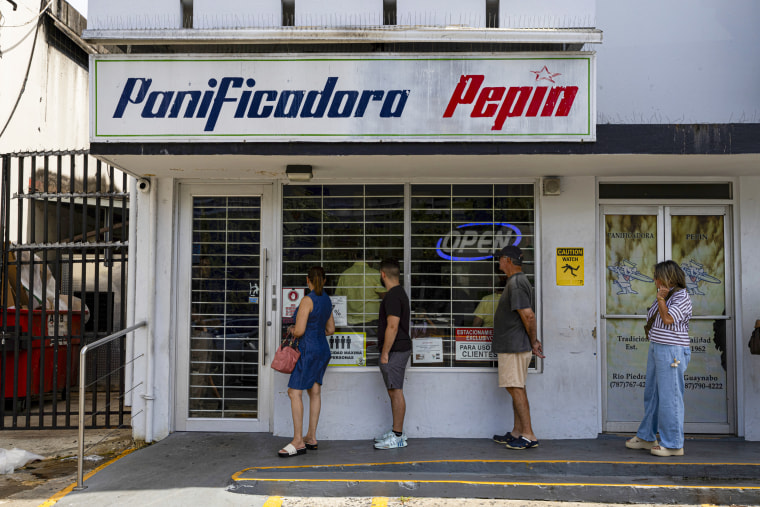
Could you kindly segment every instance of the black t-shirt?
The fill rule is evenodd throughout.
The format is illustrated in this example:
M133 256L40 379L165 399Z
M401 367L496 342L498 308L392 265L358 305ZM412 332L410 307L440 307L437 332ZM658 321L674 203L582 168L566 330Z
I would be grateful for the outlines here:
M381 302L379 314L378 339L378 347L381 352L383 347L387 325L387 318L389 315L399 317L400 320L397 335L390 351L406 351L411 350L411 339L409 334L410 312L410 304L408 296L402 286L398 285L388 291Z

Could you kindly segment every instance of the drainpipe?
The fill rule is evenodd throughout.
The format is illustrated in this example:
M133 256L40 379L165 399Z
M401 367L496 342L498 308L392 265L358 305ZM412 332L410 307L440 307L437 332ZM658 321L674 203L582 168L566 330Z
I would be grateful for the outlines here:
M149 314L146 350L146 384L144 397L145 403L145 441L150 444L153 440L153 406L154 398L153 394L154 374L153 355L156 308L155 286L154 285L149 303ZM158 222L158 199L157 178L151 178L150 187L150 215L151 231L148 282L155 285L156 278Z
M137 203L136 180L130 177L129 190L130 197L128 242L127 279L126 318L127 322L125 327L129 327L133 326L135 322L136 260L136 239ZM134 334L131 333L126 336L126 348L125 357L128 362L128 366L125 372L125 386L128 391L125 395L125 405L132 407L132 389L134 382L134 361L132 360L134 355Z

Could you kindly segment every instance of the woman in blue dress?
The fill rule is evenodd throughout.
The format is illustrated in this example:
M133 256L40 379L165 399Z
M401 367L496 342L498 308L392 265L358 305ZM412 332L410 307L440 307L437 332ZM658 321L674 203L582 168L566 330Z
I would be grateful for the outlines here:
M311 293L303 298L295 315L295 324L288 329L298 340L298 345L301 355L291 374L288 385L288 393L291 403L294 432L293 440L277 453L281 458L305 454L307 449L314 450L318 448L316 433L321 406L321 387L324 375L331 356L326 336L332 335L335 331L331 300L324 290L325 276L323 267L315 266L308 271L307 283ZM305 437L303 433L303 414L304 410L302 396L304 390L308 392L310 404L308 429Z

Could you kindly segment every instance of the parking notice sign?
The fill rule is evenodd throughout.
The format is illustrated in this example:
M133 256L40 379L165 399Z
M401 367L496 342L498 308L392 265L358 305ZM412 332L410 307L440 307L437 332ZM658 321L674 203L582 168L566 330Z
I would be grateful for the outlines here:
M557 286L584 286L584 248L556 248L557 282Z
M467 328L455 328L456 356L456 361L494 361L498 358L492 351L493 328L477 327L469 327Z

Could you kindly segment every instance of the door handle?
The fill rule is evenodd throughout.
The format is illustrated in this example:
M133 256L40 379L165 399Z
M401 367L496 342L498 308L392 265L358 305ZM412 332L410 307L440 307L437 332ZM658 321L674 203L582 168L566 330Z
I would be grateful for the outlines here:
M270 322L267 318L261 319L267 316L266 303L266 299L262 293L261 302L259 310L260 346L262 350L262 366L266 366L268 357L268 350L267 346L268 338L268 329ZM265 291L268 284L268 267L269 261L267 248L262 248L262 269L260 278L262 279L262 292Z

